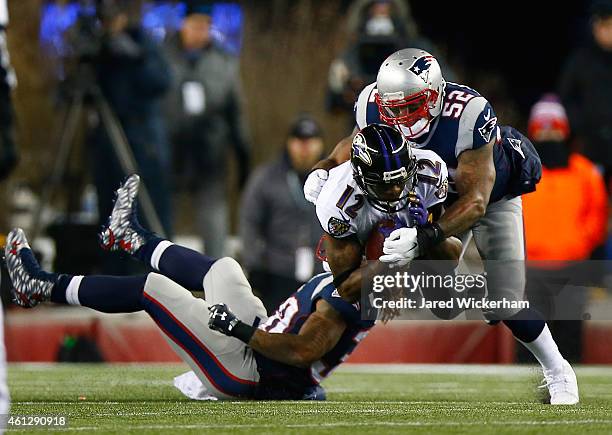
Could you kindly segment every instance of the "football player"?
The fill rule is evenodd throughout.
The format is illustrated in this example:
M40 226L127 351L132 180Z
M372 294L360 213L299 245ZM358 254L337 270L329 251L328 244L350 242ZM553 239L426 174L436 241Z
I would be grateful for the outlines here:
M497 118L489 102L476 91L466 86L445 81L437 61L430 53L411 47L392 54L380 66L376 81L362 91L355 105L357 127L352 135L340 141L328 159L320 162L306 180L304 191L306 198L319 206L318 197L332 173L330 169L348 159L352 141L357 131L370 124L383 122L394 127L417 148L435 151L447 164L449 172L449 194L446 211L438 222L419 227L414 231L400 230L392 244L386 243L381 261L400 262L415 257L415 249L421 256L451 236L461 236L464 248L472 236L482 258L486 260L489 299L499 300L503 297L518 300L523 298L525 282L522 209L520 195L534 190L541 176L541 164L531 142L512 127L497 126ZM532 309L497 309L483 314L493 322L503 321L511 330L515 338L525 345L542 365L552 404L574 404L579 402L578 387L574 371L560 353L542 316ZM357 294L342 293L349 301L358 298Z
M101 234L101 243L109 250L125 252L151 266L156 271L143 276L118 277L106 276L75 276L45 272L38 265L21 228L10 231L5 249L6 264L13 284L13 296L16 303L24 307L32 307L44 301L85 306L106 313L146 311L162 331L166 340L174 350L194 370L190 381L179 388L193 399L207 394L220 399L286 399L325 400L325 393L319 383L348 356L373 325L373 321L362 320L358 307L343 300L334 288L332 274L326 273L315 276L285 301L269 319L262 303L254 294L238 263L230 257L214 259L160 238L139 226L136 215L136 198L139 182L138 175L131 175L119 189L108 226ZM204 299L196 298L186 289L204 291Z
M363 253L367 254L367 246L371 233L376 230L386 233L392 232L384 243L391 251L380 257L381 261L397 266L405 266L418 257L447 260L451 270L455 267L461 253L461 244L457 238L448 238L421 256L416 249L412 251L412 256L399 256L392 250L398 250L397 243L402 243L401 236L404 232L416 233L417 229L437 220L443 214L443 203L446 198L448 189L447 171L445 163L433 151L413 149L403 135L392 127L382 124L370 124L359 131L352 140L350 160L330 170L328 182L324 185L316 205L317 216L327 235L325 239L325 257L334 275L334 283L340 294L351 301L358 299L348 295L359 295L364 284L373 273L384 273L385 269L374 263L362 263ZM380 310L380 319L386 321L398 314L398 310ZM386 221L394 224L379 229L378 224ZM430 298L434 295L429 292L422 297Z
M358 132L352 139L350 160L330 170L328 181L322 188L316 206L316 213L323 228L327 233L325 249L327 260L335 278L334 282L340 294L354 302L361 291L363 273L367 273L367 268L362 268L362 257L368 237L377 224L386 219L393 220L397 228L385 242L387 246L394 247L403 232L417 233L416 226L426 226L431 217L434 222L442 213L442 205L447 195L448 184L446 164L431 150L412 149L408 141L396 130L384 124L370 124ZM432 248L428 254L438 259L457 260L462 247L457 239L450 238ZM404 266L419 255L418 251L412 250L412 256L406 255L399 258L394 251L380 257L381 261L392 262L399 266Z

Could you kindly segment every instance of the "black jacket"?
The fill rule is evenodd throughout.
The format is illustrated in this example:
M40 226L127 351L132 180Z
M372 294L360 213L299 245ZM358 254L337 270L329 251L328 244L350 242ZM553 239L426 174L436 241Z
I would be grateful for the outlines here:
M592 42L585 47L576 50L569 58L562 72L560 81L559 92L567 111L572 130L584 146L584 154L590 159L607 167L612 166L612 103L612 52L607 52L598 47L596 43Z

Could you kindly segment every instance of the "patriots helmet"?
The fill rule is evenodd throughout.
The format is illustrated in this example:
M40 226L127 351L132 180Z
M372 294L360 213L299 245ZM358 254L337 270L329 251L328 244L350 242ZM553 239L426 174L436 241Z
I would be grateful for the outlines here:
M398 131L394 128L383 124L370 124L357 133L352 142L350 160L354 179L366 198L374 208L384 212L394 213L408 206L408 199L416 184L417 163L407 139Z
M377 86L378 92L375 97L382 121L390 125L397 125L405 136L409 138L417 137L426 130L433 119L441 112L443 96L446 83L442 75L439 63L431 54L423 50L415 48L406 48L398 51L390 55L380 66L377 77Z

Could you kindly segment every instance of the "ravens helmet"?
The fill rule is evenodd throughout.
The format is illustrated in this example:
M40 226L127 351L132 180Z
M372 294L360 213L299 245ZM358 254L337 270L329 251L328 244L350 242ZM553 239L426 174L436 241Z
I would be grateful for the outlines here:
M355 181L373 207L381 211L392 213L407 207L409 197L414 188L416 181L417 166L415 157L412 155L411 146L401 133L392 127L381 124L370 124L357 133L352 142L350 159Z

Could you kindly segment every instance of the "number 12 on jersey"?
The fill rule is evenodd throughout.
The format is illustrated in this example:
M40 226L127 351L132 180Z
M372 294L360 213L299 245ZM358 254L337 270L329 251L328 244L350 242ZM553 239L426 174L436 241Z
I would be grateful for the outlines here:
M354 219L357 215L358 210L362 208L365 202L365 197L361 194L357 194L354 196L357 201L353 204L345 208L355 189L351 186L347 185L346 189L343 192L336 204L337 208L344 211L349 217Z

